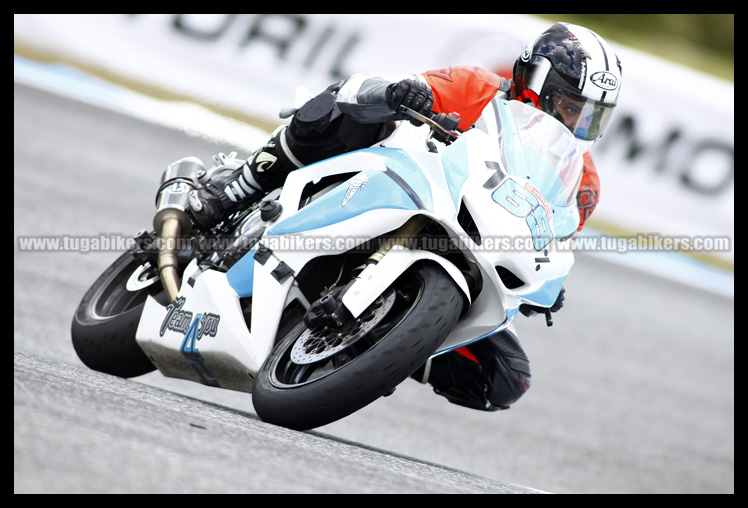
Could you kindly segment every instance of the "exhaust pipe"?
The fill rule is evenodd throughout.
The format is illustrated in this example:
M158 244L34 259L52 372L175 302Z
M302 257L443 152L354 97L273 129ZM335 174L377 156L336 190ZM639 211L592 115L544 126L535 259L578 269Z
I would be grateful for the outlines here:
M179 291L181 281L178 269L178 237L184 232L191 230L192 222L186 211L188 200L188 193L196 188L198 175L201 170L204 174L204 166L199 159L192 157L187 157L169 165L162 176L161 183L156 200L156 206L157 210L153 220L154 229L160 237L161 241L158 257L158 270L161 281L168 298L169 303L173 302Z
M166 292L169 303L173 302L179 292L180 284L180 278L178 270L177 240L182 231L189 231L191 224L190 218L184 211L174 210L167 210L157 218L154 218L154 227L156 227L161 240L158 256L158 272L163 286Z

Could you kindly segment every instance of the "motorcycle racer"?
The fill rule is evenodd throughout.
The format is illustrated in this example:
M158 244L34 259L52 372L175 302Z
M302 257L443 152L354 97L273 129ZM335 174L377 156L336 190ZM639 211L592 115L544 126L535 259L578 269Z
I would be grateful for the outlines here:
M330 86L295 112L289 124L277 128L267 143L230 175L217 177L190 194L190 214L200 228L210 229L233 213L250 205L281 185L291 171L326 158L373 145L391 132L391 122L406 119L419 126L419 121L406 116L399 108L405 106L419 113L457 113L460 119L458 129L465 131L471 128L485 129L494 119L488 106L495 97L520 100L533 105L559 120L588 148L601 136L617 102L621 80L621 63L609 44L589 29L565 23L556 23L530 42L515 62L511 81L478 67L456 66L433 70L396 81L361 73ZM507 408L522 396L530 385L529 361L514 334L508 330L432 359L411 376L422 382L431 384L436 392L456 404L487 411ZM577 194L581 230L597 204L600 193L599 176L588 151L584 156L583 174ZM529 315L543 310L521 305L522 314ZM563 304L564 290L550 311L556 312Z

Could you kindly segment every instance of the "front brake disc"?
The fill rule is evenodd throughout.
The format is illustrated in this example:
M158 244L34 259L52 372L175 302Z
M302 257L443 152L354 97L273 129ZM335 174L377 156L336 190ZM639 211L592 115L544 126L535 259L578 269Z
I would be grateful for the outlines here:
M314 330L306 329L299 337L291 349L291 362L298 364L310 364L327 358L346 348L365 335L385 317L394 304L395 298L395 291L391 289L382 295L365 311L357 319L351 319L341 327L324 326Z

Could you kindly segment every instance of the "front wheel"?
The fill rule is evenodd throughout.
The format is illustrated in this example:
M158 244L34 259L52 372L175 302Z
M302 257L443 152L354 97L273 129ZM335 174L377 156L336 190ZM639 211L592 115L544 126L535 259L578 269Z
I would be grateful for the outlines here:
M258 373L253 390L253 403L259 417L267 422L299 430L305 430L328 424L351 414L391 391L426 361L444 340L459 318L463 305L463 295L448 275L435 264L420 264L405 273L360 316L338 329L309 330L304 322L299 323L274 349Z

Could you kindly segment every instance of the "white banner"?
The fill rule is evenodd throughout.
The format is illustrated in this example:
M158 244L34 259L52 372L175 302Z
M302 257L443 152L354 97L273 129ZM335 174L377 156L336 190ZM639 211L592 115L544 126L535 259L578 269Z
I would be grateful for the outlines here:
M122 15L14 15L14 35L16 50L77 65L95 73L166 90L204 102L278 121L278 110L292 102L295 88L301 84L316 92L356 71L386 76L410 74L451 65L478 65L510 79L512 65L526 44L550 24L537 18L517 15L383 15L324 14ZM623 81L620 103L606 133L592 150L601 178L601 201L589 224L615 227L630 233L734 237L734 85L641 53L611 41L623 62ZM713 254L732 262L733 251Z

